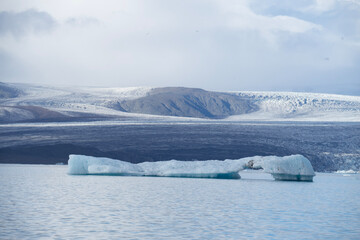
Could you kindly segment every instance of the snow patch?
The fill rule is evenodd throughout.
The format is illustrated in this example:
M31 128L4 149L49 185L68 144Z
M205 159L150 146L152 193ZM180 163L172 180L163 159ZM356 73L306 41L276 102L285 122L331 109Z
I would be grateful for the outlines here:
M82 88L82 90L86 93L93 94L91 95L96 96L99 98L105 97L108 98L113 98L125 100L126 99L134 99L144 97L154 88L148 87L128 87L126 88Z

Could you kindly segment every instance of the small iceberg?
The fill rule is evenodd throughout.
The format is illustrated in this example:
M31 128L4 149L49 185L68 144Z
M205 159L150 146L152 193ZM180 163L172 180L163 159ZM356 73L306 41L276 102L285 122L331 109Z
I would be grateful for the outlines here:
M294 155L282 157L272 156L262 157L258 156L245 158L234 160L228 160L184 161L175 160L152 162L146 162L135 164L123 161L107 158L86 156L82 155L70 155L68 163L68 174L73 175L108 175L131 176L146 176L169 177L204 178L233 179L241 179L239 172L245 169L264 169L264 172L269 173L277 180L298 181L312 181L315 174L310 161L302 155Z
M341 174L346 177L349 177L354 175L360 173L360 171L355 171L351 169L349 170L339 170L334 173L339 174Z
M292 181L313 181L313 177L316 175L311 164L308 159L301 155L293 155L289 156L280 157L272 156L264 157L254 162L254 168L260 168L264 169L264 172L269 173L273 176L275 180Z
M341 174L355 174L360 173L351 169L349 170L339 170L334 173Z

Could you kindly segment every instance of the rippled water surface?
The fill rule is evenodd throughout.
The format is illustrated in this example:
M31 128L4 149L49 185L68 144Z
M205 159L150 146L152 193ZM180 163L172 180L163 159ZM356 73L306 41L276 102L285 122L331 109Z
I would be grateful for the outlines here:
M360 174L345 176L338 174L317 174L313 183L272 181L271 176L256 172L241 172L242 180L193 179L177 178L99 176L70 176L66 174L67 166L15 165L0 165L0 239L37 239L41 238L62 239L360 239Z

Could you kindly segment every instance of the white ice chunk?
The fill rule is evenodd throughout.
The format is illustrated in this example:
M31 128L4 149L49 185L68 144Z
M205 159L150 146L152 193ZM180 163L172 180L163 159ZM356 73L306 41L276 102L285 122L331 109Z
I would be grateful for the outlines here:
M227 160L221 161L217 160L197 161L180 161L176 160L153 162L145 162L137 164L142 167L147 176L153 176L180 177L208 178L223 178L240 179L238 172L244 169L245 161L240 159L238 160Z
M349 170L339 170L334 173L345 174L355 174L360 173L359 171L355 171L351 169Z
M96 157L80 155L70 155L68 163L68 173L72 175L86 175L90 174L125 175L132 175L139 176L143 175L143 171L141 167L135 164L130 163L116 160L108 158Z
M153 162L145 162L137 164L106 158L101 158L78 155L70 155L68 166L69 170L68 173L74 175L85 175L89 174L100 175L116 175L139 176L185 177L200 178L215 178L238 179L240 178L239 172L245 168L263 168L265 172L272 174L276 180L286 180L311 181L315 174L309 160L301 155L295 155L283 157L270 156L264 157L259 156L234 160L226 160L222 161L218 160L196 161L180 161L176 160Z
M311 181L315 175L312 165L308 159L301 155L293 155L289 156L280 157L272 156L263 157L254 161L254 167L259 166L264 169L264 172L272 174L275 180L304 181Z

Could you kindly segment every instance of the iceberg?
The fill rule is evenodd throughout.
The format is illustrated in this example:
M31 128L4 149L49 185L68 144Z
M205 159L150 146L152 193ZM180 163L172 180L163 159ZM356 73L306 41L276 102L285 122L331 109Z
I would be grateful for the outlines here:
M351 169L349 170L339 170L334 173L345 174L355 174L360 173L360 171L355 171Z
M153 162L144 162L136 165L141 166L144 171L146 176L178 177L203 178L211 178L234 179L240 179L239 171L244 170L244 161L240 159L238 160L226 160L222 161L218 160L196 161L180 161L176 160Z
M135 164L118 160L107 158L94 157L81 155L70 155L68 163L68 174L73 175L109 175L132 176L148 176L171 177L207 178L239 179L240 177L238 172L244 168L244 161L240 160L226 160L222 161L218 160L198 161L180 161L176 160L153 162L146 162Z
M181 161L175 160L152 162L146 162L135 164L123 161L107 158L78 155L70 155L68 163L68 174L73 175L108 175L131 176L145 176L168 177L206 178L235 179L241 179L239 172L247 168L258 169L263 169L265 173L270 173L277 180L311 181L315 175L310 161L302 155L294 155L282 157L272 156L262 157L258 156L245 158L234 160L229 159L225 160L187 161Z
M269 173L273 176L275 180L296 181L313 181L313 177L316 175L311 164L308 159L301 155L292 155L290 156L279 157L273 156L264 157L261 159L257 159L254 163L254 168L259 167L265 170L263 172Z
M139 176L143 175L143 171L141 167L135 164L123 161L116 160L108 158L87 156L81 155L70 155L68 162L68 174L73 175L112 175L135 176Z

